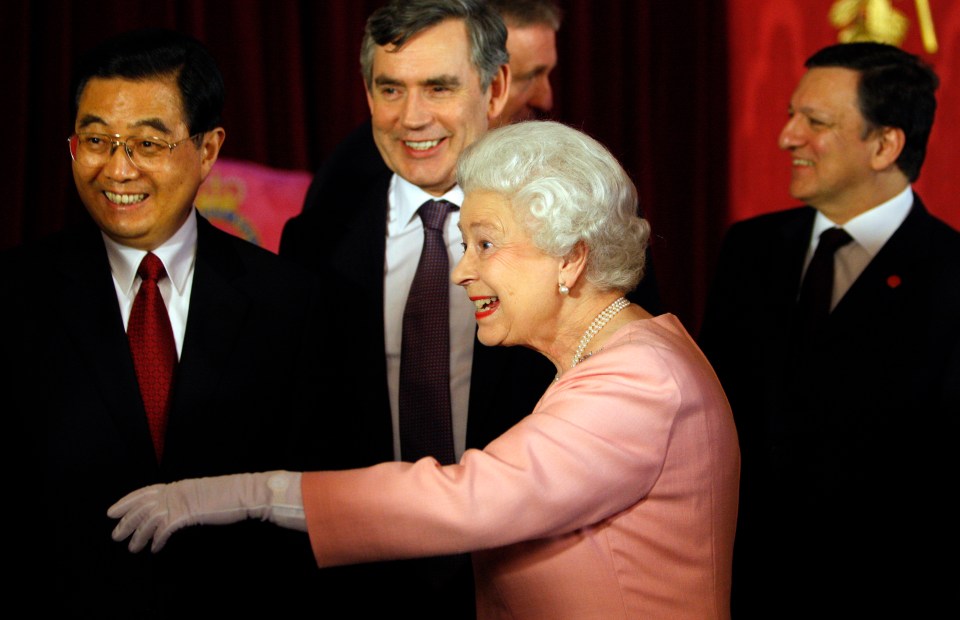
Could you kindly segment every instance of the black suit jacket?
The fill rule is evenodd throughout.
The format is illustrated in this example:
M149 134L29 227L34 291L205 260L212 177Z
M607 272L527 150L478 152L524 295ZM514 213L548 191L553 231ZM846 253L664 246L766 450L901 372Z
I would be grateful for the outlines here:
M324 452L338 455L338 468L370 465L393 459L393 433L386 375L383 304L383 286L389 183L392 175L377 151L368 122L353 132L318 171L308 191L303 212L285 224L279 253L322 275L335 327L328 336L337 356L330 383L351 403L351 409L335 421L337 444ZM438 571L430 568L431 561L396 562L330 571L340 580L339 593L369 614L407 611L421 617L467 618L473 615L473 591L469 565L445 558ZM520 347L486 347L475 340L468 412L467 448L481 448L531 412L556 372L554 366L539 353ZM641 287L630 296L652 312L659 312L660 304L651 270ZM380 597L365 597L362 593L372 588L385 593Z
M725 238L699 339L730 398L739 433L742 456L740 517L735 547L733 608L736 618L802 616L814 612L822 618L894 612L900 603L914 615L926 604L939 605L935 584L945 577L933 563L938 548L957 543L954 524L947 525L947 489L954 485L957 468L949 454L960 402L960 233L928 214L918 196L909 215L835 307L822 333L800 342L793 335L793 315L815 214L810 206L762 216L733 225Z
M303 469L323 465L314 443L321 415L319 296L312 276L264 250L218 230L198 215L197 255L186 332L176 376L162 462L155 459L103 241L93 224L5 253L0 266L7 297L0 314L4 330L4 393L13 404L6 456L29 511L24 520L32 535L15 540L19 594L30 597L31 609L50 610L73 617L187 617L209 611L217 615L271 610L276 598L271 590L285 580L317 578L306 535L258 523L186 530L173 538L162 552L133 554L109 538L114 522L106 517L106 508L125 494L144 485L184 478L273 469Z

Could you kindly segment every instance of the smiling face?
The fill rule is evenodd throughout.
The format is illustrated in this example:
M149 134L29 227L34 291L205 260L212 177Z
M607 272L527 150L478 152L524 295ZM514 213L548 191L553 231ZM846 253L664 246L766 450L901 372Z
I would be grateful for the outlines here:
M553 108L553 95L549 77L557 63L556 32L546 24L535 24L521 27L508 26L507 50L510 56L509 64L511 77L510 89L507 102L501 115L496 119L495 124L500 125L533 119L547 114Z
M164 157L158 170L147 172L139 170L126 155L123 146L117 148L103 166L89 167L73 161L73 174L80 198L91 216L104 233L120 244L149 251L159 246L176 232L191 212L197 191L216 160L224 134L221 128L203 134L200 148L191 140L185 141ZM176 143L190 136L175 78L135 81L119 78L94 78L87 83L80 97L75 125L75 132L93 132L145 138L159 138L170 143Z
M510 202L500 194L477 190L466 195L460 213L460 226L464 242L464 254L452 274L453 281L463 287L475 305L479 341L485 345L523 345L544 353L555 338L559 299L557 288L560 260L538 249L517 220Z
M824 67L810 69L800 81L791 99L788 120L780 135L780 147L791 152L792 174L789 190L793 197L815 207L839 224L876 205L873 184L876 174L874 157L878 149L878 131L866 132L867 124L858 107L858 72L845 68Z
M385 162L392 171L432 195L440 196L454 186L456 160L462 151L487 130L489 119L499 114L506 99L507 69L502 68L486 91L481 90L480 76L470 60L470 49L465 22L461 20L445 20L414 35L399 50L390 45L375 47L372 68L372 81L367 97L372 117L374 139Z

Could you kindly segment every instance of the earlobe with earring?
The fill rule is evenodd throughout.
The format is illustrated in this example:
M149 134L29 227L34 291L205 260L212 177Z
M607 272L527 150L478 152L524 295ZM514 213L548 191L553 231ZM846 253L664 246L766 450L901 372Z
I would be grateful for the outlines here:
M565 296L569 294L570 290L565 284L562 280L561 280L559 284L559 288L558 288L560 295L561 295Z

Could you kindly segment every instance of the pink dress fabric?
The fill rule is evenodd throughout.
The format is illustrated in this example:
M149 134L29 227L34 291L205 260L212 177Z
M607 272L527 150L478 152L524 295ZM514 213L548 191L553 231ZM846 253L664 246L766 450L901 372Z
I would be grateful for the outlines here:
M729 618L731 567L739 481L739 447L729 404L711 367L675 316L663 316L635 321L619 329L597 353L569 371L547 389L533 412L483 450L467 450L459 464L442 467L429 457L412 463L392 462L357 470L304 473L302 484L309 535L320 567L418 556L473 552L479 619L687 618L701 620Z

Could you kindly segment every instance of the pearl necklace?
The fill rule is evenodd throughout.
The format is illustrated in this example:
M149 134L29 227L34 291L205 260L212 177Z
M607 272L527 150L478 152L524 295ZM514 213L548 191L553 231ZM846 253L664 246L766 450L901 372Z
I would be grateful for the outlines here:
M575 367L584 359L583 354L584 350L596 334L600 332L607 323L622 310L631 303L623 297L621 297L613 302L598 315L593 320L581 338L571 362L571 368ZM590 352L585 356L588 357L594 353Z

